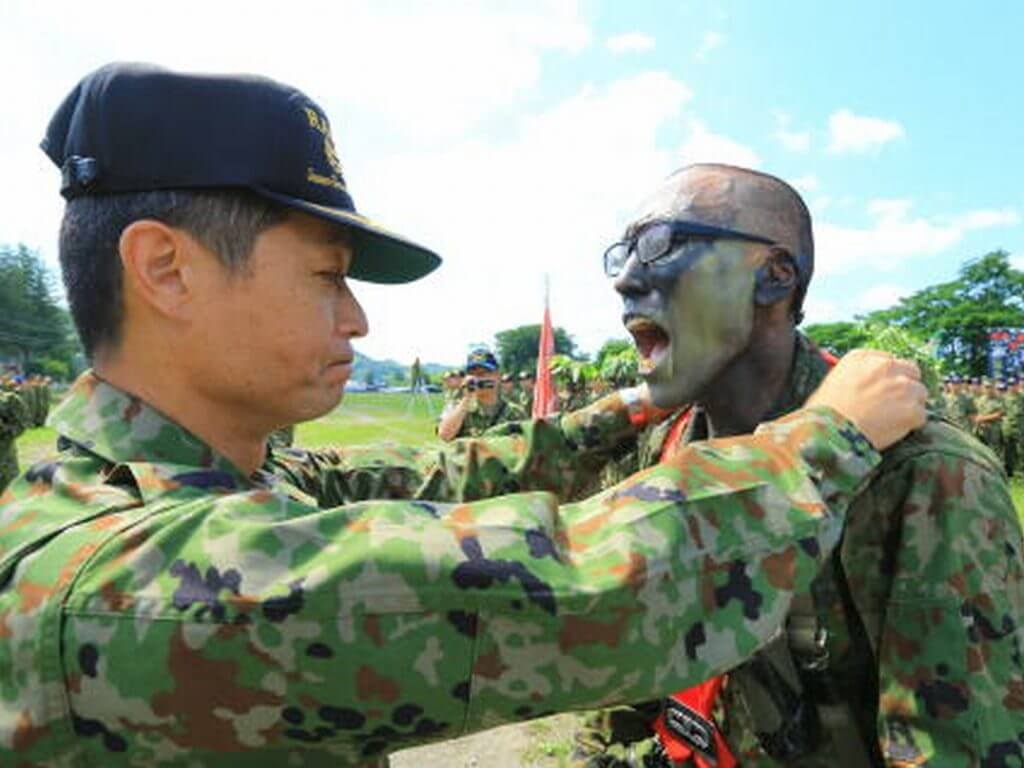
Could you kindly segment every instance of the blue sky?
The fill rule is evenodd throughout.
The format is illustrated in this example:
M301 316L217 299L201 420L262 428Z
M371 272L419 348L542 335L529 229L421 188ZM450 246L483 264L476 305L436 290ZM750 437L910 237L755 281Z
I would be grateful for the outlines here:
M620 331L617 299L600 273L600 252L660 179L685 162L714 160L751 165L788 179L803 193L814 214L818 267L808 303L809 322L846 319L955 274L963 260L1003 247L1024 267L1024 198L1015 172L1023 167L1021 86L1024 7L1017 3L607 2L424 3L351 1L323 3L292 2L283 16L277 4L184 2L166 10L115 1L78 4L57 15L19 1L6 5L0 43L5 119L0 127L0 158L8 183L0 195L0 242L25 241L55 263L54 242L61 209L57 175L36 147L53 107L82 74L112 59L149 60L179 69L259 72L298 85L323 104L330 118L350 186L361 211L440 250L446 265L422 282L404 287L356 286L370 317L371 335L357 346L372 356L457 362L470 344L512 325L540 321L543 275L550 274L553 316L589 351Z

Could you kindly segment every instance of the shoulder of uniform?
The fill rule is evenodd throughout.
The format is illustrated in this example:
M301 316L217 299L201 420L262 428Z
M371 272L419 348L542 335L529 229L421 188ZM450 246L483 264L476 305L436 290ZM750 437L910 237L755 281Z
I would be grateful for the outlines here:
M921 461L930 457L957 460L974 464L997 473L1001 472L1001 464L993 452L972 436L944 419L933 417L926 422L924 427L913 432L904 439L884 452L881 470L893 469L909 460Z

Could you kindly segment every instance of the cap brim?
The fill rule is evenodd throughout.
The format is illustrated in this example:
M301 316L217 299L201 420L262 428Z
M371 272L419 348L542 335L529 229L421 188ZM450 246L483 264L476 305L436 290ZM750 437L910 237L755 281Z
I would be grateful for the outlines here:
M353 235L354 259L347 275L355 279L378 283L396 284L414 281L430 273L441 264L441 258L431 250L390 232L355 212L321 205L261 188L256 190L259 194L291 208L350 227Z

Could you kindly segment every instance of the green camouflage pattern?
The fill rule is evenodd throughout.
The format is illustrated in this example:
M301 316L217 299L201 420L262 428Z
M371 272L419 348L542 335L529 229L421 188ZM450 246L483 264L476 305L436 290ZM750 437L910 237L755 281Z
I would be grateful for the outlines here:
M967 392L950 392L946 397L945 417L957 427L969 433L973 432L974 426L973 418L977 412L974 400Z
M30 424L30 415L19 393L0 390L0 493L17 477L19 471L16 440Z
M494 427L507 422L519 421L528 418L528 413L518 404L500 397L492 406L486 406L473 399L456 436L457 438L478 437Z
M1004 399L1004 417L1002 421L1003 440L1005 455L1005 469L1010 474L1017 474L1021 472L1024 458L1024 392L1009 392Z
M973 433L977 439L992 450L999 456L1003 453L1003 431L1001 418L985 422L975 423ZM1002 399L990 394L984 394L976 399L976 416L985 416L997 413L1002 413L1004 409Z
M853 606L838 595L834 580L823 574L812 587L823 604L819 616L828 636L826 647L838 687L877 744L882 761L887 766L976 766L998 768L1024 765L1024 540L998 459L990 450L947 422L932 418L927 425L884 453L883 462L870 484L852 505L838 557ZM761 749L750 718L751 705L731 678L717 706L715 716L742 766L781 766ZM616 712L624 737L600 730L612 721L607 713L592 715L579 739L579 765L603 766L600 744L617 744L610 756L650 754L654 741L636 742L637 721L644 713ZM823 379L828 367L810 341L800 335L788 387L766 418L775 418L798 407ZM842 767L844 754L827 736L816 750L786 765ZM647 431L638 447L641 466L658 460L672 420ZM681 442L704 438L707 420L697 408ZM644 766L641 759L606 764ZM847 608L854 607L856 619L847 620ZM745 674L743 666L729 678Z
M777 633L794 591L806 588L841 535L846 509L881 458L854 427L827 408L811 409L762 428L755 436L690 446L673 463L656 466L593 498L560 506L559 499L616 444L633 436L624 402L617 394L558 420L503 425L493 437L418 451L393 446L317 452L273 451L263 470L246 477L204 443L140 400L86 373L51 416L62 451L28 469L0 499L0 750L5 764L23 766L238 766L315 766L362 765L396 749L561 710L652 698L732 667ZM474 502L459 499L514 491Z
M268 442L271 448L281 449L291 447L294 442L295 428L292 424L278 429L271 433L268 438Z

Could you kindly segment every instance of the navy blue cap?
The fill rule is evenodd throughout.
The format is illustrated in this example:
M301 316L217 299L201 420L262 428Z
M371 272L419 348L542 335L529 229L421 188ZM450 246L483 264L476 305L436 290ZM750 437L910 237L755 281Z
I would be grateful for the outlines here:
M357 212L347 187L326 116L319 106L301 91L266 78L246 75L179 74L153 65L113 63L85 76L62 102L51 120L41 147L62 172L62 195L69 200L84 195L178 189L243 188L290 208L349 226L353 237L354 257L349 274L354 278L383 283L409 282L427 274L440 265L440 258L430 250L386 230Z
M498 364L493 354L485 348L477 348L470 352L467 358L465 369L469 371L476 369L483 369L489 371L494 371L498 370Z

